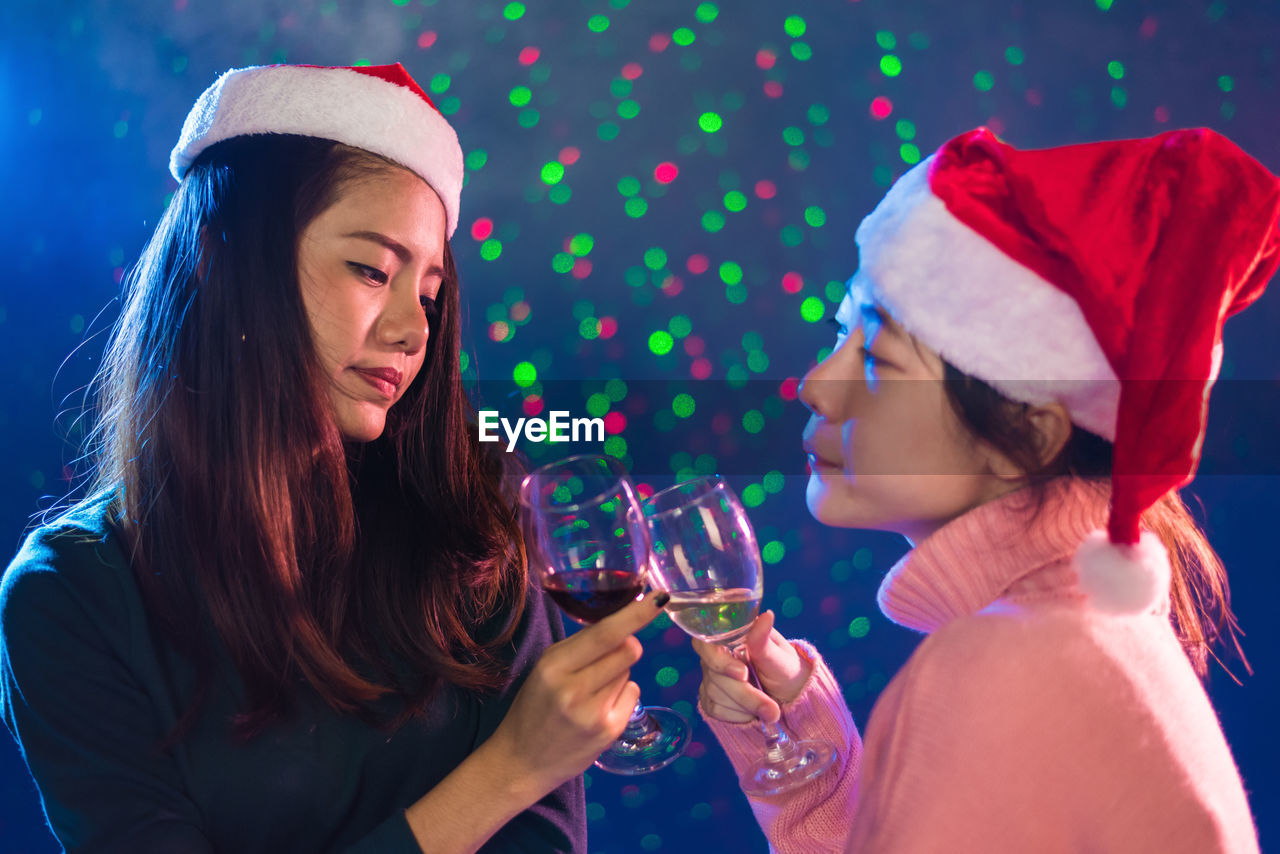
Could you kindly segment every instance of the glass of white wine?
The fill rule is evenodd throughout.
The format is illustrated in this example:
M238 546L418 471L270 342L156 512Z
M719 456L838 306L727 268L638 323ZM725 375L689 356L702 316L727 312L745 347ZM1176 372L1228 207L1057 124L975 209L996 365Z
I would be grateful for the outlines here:
M723 479L713 475L684 482L653 495L643 505L651 536L650 584L671 594L666 610L674 623L692 637L725 646L747 666L749 678L758 689L760 684L742 642L759 612L763 591L763 567L755 535L741 501ZM742 790L751 795L766 796L796 789L833 767L838 750L826 740L794 741L780 726L759 721L766 743L765 754L741 775Z

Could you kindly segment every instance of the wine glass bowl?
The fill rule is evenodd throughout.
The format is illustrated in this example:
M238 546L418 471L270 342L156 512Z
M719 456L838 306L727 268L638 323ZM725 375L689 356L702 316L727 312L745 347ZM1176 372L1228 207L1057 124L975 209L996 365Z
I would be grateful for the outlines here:
M685 481L651 496L643 505L651 539L650 584L670 594L667 610L673 622L691 636L726 647L747 666L748 676L757 689L761 687L743 641L758 614L763 593L763 565L754 532L741 502L724 479L714 476ZM793 790L831 769L838 755L834 746L824 740L793 741L780 726L760 722L766 746L765 755L744 771L740 783L747 794L765 796Z
M648 531L634 486L619 461L611 457L581 454L536 469L527 475L520 488L521 523L528 561L542 588L569 618L587 626L632 603L643 593L650 550ZM596 766L616 774L639 774L663 768L681 755L690 735L689 723L672 709L642 706L638 701L628 724L620 738L595 761Z

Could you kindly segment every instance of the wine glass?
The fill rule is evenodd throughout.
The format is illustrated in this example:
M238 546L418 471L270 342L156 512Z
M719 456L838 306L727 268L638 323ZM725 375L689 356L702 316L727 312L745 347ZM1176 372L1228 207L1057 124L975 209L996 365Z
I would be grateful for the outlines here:
M569 618L583 624L593 623L624 607L642 594L649 554L648 533L635 490L620 462L608 456L578 455L536 469L526 476L520 490L522 527L529 560L537 572L543 588ZM645 707L638 701L624 732L593 764L606 771L627 775L647 773L667 766L682 754L691 734L688 722L676 711L663 707Z
M763 590L763 566L754 533L741 501L723 479L713 475L684 482L653 495L643 504L652 539L651 584L672 597L666 608L672 621L691 636L724 646L746 665L752 685L761 688L743 641L759 611ZM748 795L765 796L794 790L832 768L839 752L826 740L793 741L778 725L759 721L766 743L766 753L742 773L739 783Z

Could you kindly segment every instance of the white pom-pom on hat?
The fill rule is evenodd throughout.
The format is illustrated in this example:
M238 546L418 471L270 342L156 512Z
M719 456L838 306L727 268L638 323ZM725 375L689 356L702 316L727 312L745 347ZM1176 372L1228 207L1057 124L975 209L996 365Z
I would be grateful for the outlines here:
M1110 542L1106 531L1100 529L1092 532L1077 549L1073 561L1081 586L1093 607L1102 612L1115 615L1149 613L1168 600L1171 571L1168 553L1156 534L1143 530L1137 544L1117 544Z

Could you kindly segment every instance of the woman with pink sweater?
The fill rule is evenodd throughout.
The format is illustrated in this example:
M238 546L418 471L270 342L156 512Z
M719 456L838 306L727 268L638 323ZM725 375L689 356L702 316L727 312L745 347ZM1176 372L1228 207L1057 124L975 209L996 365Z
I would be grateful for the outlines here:
M822 524L901 532L914 546L885 576L877 598L885 616L926 636L881 694L861 735L826 664L810 644L782 639L766 611L746 640L764 691L747 684L745 667L721 647L694 641L703 663L701 710L739 772L763 750L755 719L784 720L796 738L826 738L841 748L835 769L790 794L752 799L754 812L777 852L1257 852L1257 838L1238 772L1200 678L1214 642L1236 643L1224 569L1176 492L1193 477L1204 435L1208 395L1221 363L1223 321L1259 297L1280 262L1280 180L1226 139L1208 130L1175 131L1156 137L1023 152L979 129L955 138L901 178L857 231L861 265L835 318L840 330L833 352L806 375L800 396L813 414L803 437L811 466L807 506Z

